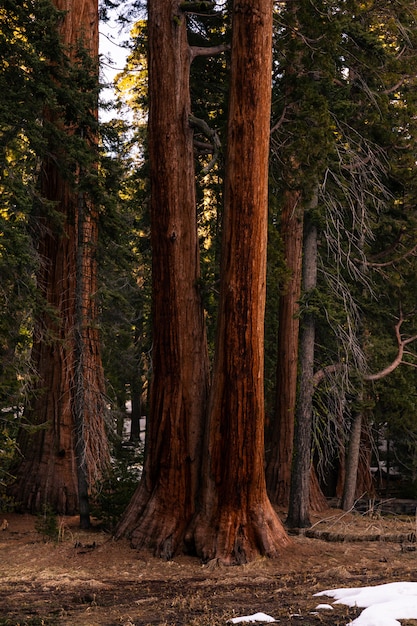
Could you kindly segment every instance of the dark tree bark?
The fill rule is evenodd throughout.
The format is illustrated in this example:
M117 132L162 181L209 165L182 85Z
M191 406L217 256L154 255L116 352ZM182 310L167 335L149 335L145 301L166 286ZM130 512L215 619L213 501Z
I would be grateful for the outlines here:
M356 491L355 498L357 499L364 496L371 498L375 496L375 487L372 476L371 471L372 448L373 448L369 422L366 417L366 412L364 412L362 419L362 423L360 447L356 484Z
M97 276L95 254L98 233L97 226L97 212L88 199L62 173L60 167L66 156L64 148L44 160L40 177L42 196L52 203L62 219L59 228L46 209L39 232L38 251L41 263L37 280L39 290L46 304L46 313L36 321L32 357L37 378L32 401L25 414L27 424L21 430L18 441L22 457L11 493L21 508L33 512L41 511L46 504L61 514L74 514L82 507L80 522L84 527L89 525L88 492L97 476L109 460L107 441L104 425L104 381L96 322L97 308L95 297L97 290ZM98 11L97 0L56 0L57 9L65 11L60 32L63 44L67 47L71 59L80 41L92 58L94 64L98 61ZM46 115L50 121L71 133L79 132L77 128L65 128L64 122L55 111L48 111ZM95 142L94 134L85 141ZM85 213L81 219L80 205Z
M154 0L149 3L148 24L149 50L149 150L150 160L153 293L153 376L147 434L146 458L142 480L116 532L116 536L128 535L134 547L150 548L155 555L170 558L183 548L184 533L194 513L200 465L203 425L208 389L208 360L203 312L198 286L200 276L196 216L193 145L193 135L189 122L190 111L189 72L192 55L187 43L186 22L179 3Z
M341 506L344 511L352 509L354 504L356 490L357 474L359 462L360 443L362 426L362 413L360 410L355 413L353 417L349 441L344 488Z
M264 472L264 430L263 351L266 268L268 164L271 90L272 4L269 0L235 0L232 10L232 47L224 217L222 249L220 300L215 360L206 443L208 448L204 458L200 507L188 534L188 540L203 561L215 559L227 564L244 563L260 555L276 557L289 540L267 496Z
M370 467L372 447L371 444L365 409L358 408L353 416L345 464L346 468L344 477L343 492L341 504L342 509L347 511L353 509L356 499L366 496L372 496L374 492ZM358 398L360 403L364 393L362 390Z
M301 206L301 194L297 191L287 191L281 217L281 229L286 265L290 273L290 277L280 297L279 306L278 340L277 361L275 414L269 425L266 461L266 479L269 497L275 505L287 507L289 499L293 450L294 426L297 386L299 323L299 302L301 293L303 233L303 206Z
M130 441L135 442L140 441L140 421L142 414L142 386L139 371L135 377L131 380L130 389L131 387L131 420Z
M141 366L140 349L143 336L142 321L139 326L137 326L134 339L135 353L135 364L130 383L131 405L131 420L130 441L135 442L140 442L140 421L142 416L143 400L142 402L143 390L143 385L142 378L143 374Z
M301 528L310 526L309 496L310 492L312 423L314 384L313 380L314 370L315 320L314 312L308 312L308 304L303 312L300 343L300 368L299 391L296 412L295 440L295 452L292 472L289 507L287 521L288 526ZM304 220L305 230L304 240L303 291L307 296L316 287L317 277L317 228L311 219L309 212L306 212Z

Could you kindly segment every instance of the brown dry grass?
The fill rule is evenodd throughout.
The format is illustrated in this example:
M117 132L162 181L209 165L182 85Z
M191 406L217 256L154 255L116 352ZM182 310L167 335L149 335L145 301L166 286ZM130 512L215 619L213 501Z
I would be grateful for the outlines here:
M329 588L378 584L399 580L417 580L417 563L415 545L403 538L415 532L416 520L410 517L376 517L346 513L333 509L313 518L313 530L333 535L350 537L351 541L326 541L301 535L293 537L292 545L276 560L261 559L245 566L213 569L204 566L196 559L184 556L165 562L130 549L126 540L115 542L100 530L82 531L77 528L77 518L61 519L59 542L46 541L35 529L36 518L25 515L6 515L8 528L0 532L0 626L32 625L97 626L123 625L128 626L224 626L229 618L261 611L273 616L283 624L310 626L343 626L359 612L339 605L334 611L315 614L314 609L318 602L313 593ZM377 535L379 540L358 541L354 539ZM394 536L403 537L402 543L383 539Z

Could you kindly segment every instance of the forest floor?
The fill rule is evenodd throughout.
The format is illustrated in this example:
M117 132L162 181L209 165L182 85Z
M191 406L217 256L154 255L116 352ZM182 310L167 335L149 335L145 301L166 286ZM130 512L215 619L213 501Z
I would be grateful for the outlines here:
M88 531L80 531L77 518L59 518L59 541L48 540L40 531L36 516L3 514L0 519L0 529L4 518L9 524L0 533L0 626L70 625L75 626L181 626L224 626L230 618L262 612L272 616L281 624L311 626L315 625L344 626L360 613L359 609L336 604L333 611L314 611L317 604L331 600L314 598L313 594L327 589L382 584L390 581L417 581L417 556L415 540L416 518L409 516L374 517L364 514L348 514L336 509L330 509L324 513L312 516L314 538L303 535L292 536L292 546L282 551L281 559L271 560L262 558L248 565L236 567L211 567L202 565L196 558L182 556L166 562L131 549L127 540L115 541L97 527ZM409 619L405 624L417 624Z

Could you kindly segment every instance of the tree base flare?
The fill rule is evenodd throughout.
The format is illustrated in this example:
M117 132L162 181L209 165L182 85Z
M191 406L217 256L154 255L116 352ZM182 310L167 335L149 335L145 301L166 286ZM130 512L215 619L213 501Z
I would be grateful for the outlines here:
M115 534L115 538L127 537L130 541L131 547L138 550L149 550L154 556L170 561L174 556L184 552L184 536L187 524L191 518L191 513L180 515L181 507L175 507L173 502L168 503L160 498L156 492L149 496L145 489L139 487L117 528Z
M286 533L282 524L271 505L267 504L260 504L248 511L234 510L230 508L224 508L209 515L205 512L198 513L186 535L186 544L206 563L212 566L223 565L241 565L252 561L260 557L278 558L283 549L291 545L291 540Z

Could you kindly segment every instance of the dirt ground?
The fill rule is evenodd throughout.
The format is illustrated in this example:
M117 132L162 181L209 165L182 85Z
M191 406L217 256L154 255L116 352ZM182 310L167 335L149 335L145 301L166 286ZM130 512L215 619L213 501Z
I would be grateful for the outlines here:
M310 626L316 625L343 626L359 614L359 610L337 605L333 611L314 612L317 604L326 600L313 598L314 593L325 589L417 580L417 556L415 540L416 518L400 516L376 518L360 514L348 514L331 508L324 514L313 517L313 538L302 535L292 536L292 546L283 552L278 560L261 559L243 567L209 567L190 557L180 557L168 563L131 549L127 540L115 541L98 527L88 531L79 530L77 517L59 519L59 541L49 540L36 530L37 518L29 515L3 514L0 519L0 529L4 518L8 524L0 533L0 626L52 625L91 626L101 625L146 626L224 626L229 618L261 612L269 614L282 624ZM417 624L410 620L402 624Z

